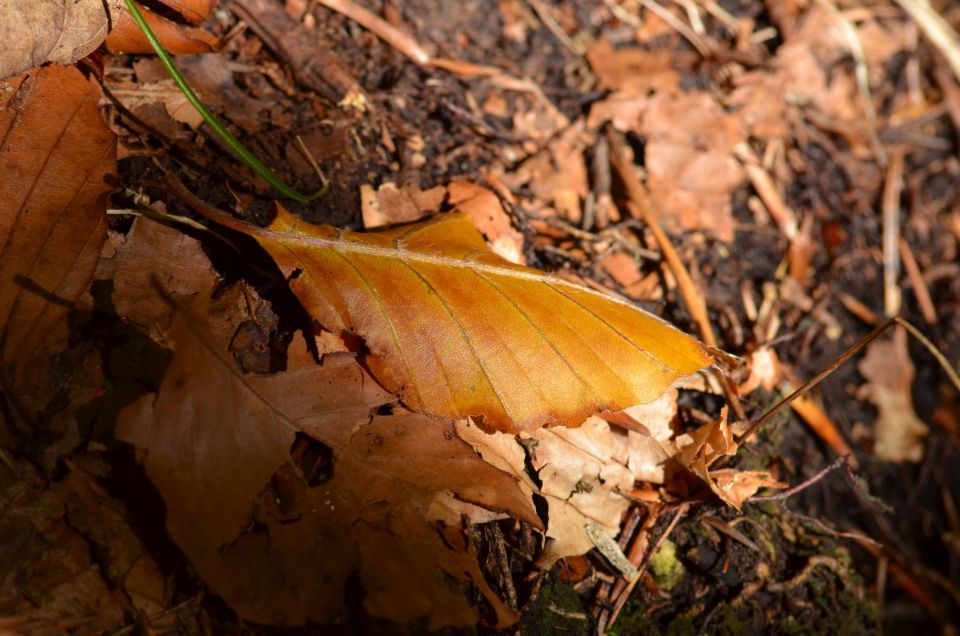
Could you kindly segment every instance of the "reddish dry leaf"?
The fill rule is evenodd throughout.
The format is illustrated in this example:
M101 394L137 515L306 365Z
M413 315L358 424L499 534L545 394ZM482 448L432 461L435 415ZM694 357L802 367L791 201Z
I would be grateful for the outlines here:
M653 97L638 129L647 137L646 158L650 195L655 210L678 223L684 229L703 228L711 231L724 241L732 242L734 225L731 204L731 193L745 178L743 170L733 154L733 148L746 139L744 129L737 118L724 112L709 95L698 93L676 97L660 94Z
M581 220L581 201L589 193L589 184L584 154L591 138L585 132L581 123L567 128L564 132L549 143L545 149L525 161L516 171L505 176L508 185L514 188L527 184L536 197L553 205L556 210L569 221L579 224Z
M711 358L696 340L632 305L550 275L505 261L492 253L464 213L442 214L427 222L366 234L307 224L281 208L268 228L253 227L223 215L216 220L256 238L291 279L291 288L323 329L362 340L368 352L366 363L378 381L413 410L453 419L478 418L485 429L506 431L533 430L547 424L579 425L590 414L654 400L672 383L709 365Z
M31 0L0 0L0 40L6 44L0 56L0 79L28 71L47 63L69 65L95 51L106 38L112 49L128 52L153 52L142 33L129 16L123 0L73 0L66 2ZM212 51L217 39L204 30L183 27L141 7L154 31L169 51L182 54ZM216 0L163 0L169 7L180 12L188 19L195 22L201 21L209 15Z
M688 435L681 436L677 441L680 451L677 457L679 463L701 478L721 500L739 509L745 500L753 496L761 487L782 488L788 485L774 479L765 471L740 471L732 469L710 470L711 465L722 457L734 455L738 448L727 420L727 411L725 406L720 417L716 420L703 425Z
M210 16L218 0L161 0L161 2L171 9L179 13L185 19L191 22L196 23L202 22Z
M74 68L53 66L6 81L9 90L0 92L0 186L0 323L4 389L30 414L38 413L69 371L53 361L66 345L66 316L90 282L106 232L105 201L112 187L107 180L115 168L116 139L98 112L99 87Z
M470 216L475 226L485 237L492 251L508 261L522 265L526 262L523 253L523 237L511 223L510 217L504 209L497 194L486 188L465 180L455 180L447 186L448 194L447 203Z
M225 337L215 338L208 332L209 324L192 313L177 315L170 333L178 348L158 393L141 399L122 413L119 436L142 449L145 469L165 500L168 530L201 575L244 619L283 626L335 619L342 612L346 579L357 569L366 594L365 605L371 613L401 622L428 616L431 627L474 624L477 612L443 575L475 585L494 608L502 625L516 619L483 580L468 538L459 526L436 528L430 521L435 502L448 500L449 496L539 524L535 511L513 477L486 464L454 434L452 423L409 413L371 417L374 409L394 399L369 378L350 355L331 355L319 366L301 352L290 357L295 368L274 376L242 375L226 351ZM333 450L332 478L309 487L290 454L298 430Z
M593 129L608 121L620 130L637 132L646 138L645 162L647 169L651 203L666 224L685 229L707 229L724 241L732 241L734 226L731 203L731 192L745 179L744 171L734 155L734 148L746 139L746 132L738 117L725 112L710 95L701 92L685 93L680 95L664 92L648 95L623 91L616 93L592 106L587 122Z

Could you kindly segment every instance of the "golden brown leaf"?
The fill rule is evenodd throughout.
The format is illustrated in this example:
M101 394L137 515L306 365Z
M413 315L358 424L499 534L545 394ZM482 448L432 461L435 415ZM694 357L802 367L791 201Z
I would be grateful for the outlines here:
M322 327L338 334L350 334L362 340L368 352L365 361L375 378L412 410L455 419L474 417L485 429L515 432L557 423L575 427L591 414L655 400L675 381L711 364L711 358L697 341L659 319L627 303L536 270L509 263L491 252L466 215L458 213L440 215L423 223L363 234L307 224L280 208L272 225L261 229L227 218L219 221L255 237L291 279L291 288Z
M168 530L207 583L244 619L286 626L335 619L342 612L346 579L357 569L366 594L365 603L369 612L401 623L427 616L432 627L474 624L478 615L465 596L443 577L472 582L494 608L502 624L516 619L482 577L468 536L460 527L435 526L435 509L455 499L540 524L533 507L513 477L483 462L454 432L452 423L409 412L372 416L377 407L394 401L346 354L329 355L320 366L301 353L289 356L296 368L272 376L242 375L225 348L231 334L211 335L209 319L190 313L176 315L170 335L178 348L157 395L147 395L122 413L118 436L142 449L144 468L166 503ZM298 430L333 450L332 478L309 486L290 454ZM223 313L230 291L210 315Z

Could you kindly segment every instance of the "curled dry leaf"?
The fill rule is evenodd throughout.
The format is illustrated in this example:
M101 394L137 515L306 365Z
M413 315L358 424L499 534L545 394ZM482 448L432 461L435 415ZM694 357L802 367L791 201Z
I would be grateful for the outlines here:
M696 340L632 305L544 273L508 262L492 253L465 214L443 214L423 223L363 234L308 224L280 208L274 221L266 229L247 225L224 215L214 220L255 237L291 279L291 288L318 323L328 331L361 339L368 352L364 361L376 379L412 410L454 419L475 417L485 430L530 431L548 424L580 425L590 414L656 400L674 381L710 365L711 357Z
M923 454L923 440L929 429L918 417L912 405L911 386L916 372L908 354L906 330L897 326L893 339L886 341L875 341L868 346L866 354L858 365L858 370L868 381L860 390L860 397L870 400L877 408L878 413L875 423L874 453L881 459L894 462L911 461L921 461Z
M0 92L0 190L0 348L3 388L28 413L39 413L70 371L49 362L65 348L68 328L66 316L87 288L106 234L105 203L112 188L107 179L115 168L116 140L98 111L99 88L74 68L52 66L3 82L9 89Z
M761 488L784 488L785 484L774 479L765 471L740 471L732 469L710 470L710 466L722 457L736 454L738 446L734 440L732 431L727 421L727 410L725 406L718 419L703 425L688 435L681 436L676 440L681 452L676 456L679 463L701 478L721 500L739 509L745 500L752 496Z
M302 351L290 353L291 369L271 376L241 374L225 347L230 334L215 336L208 329L209 318L192 311L177 314L170 335L178 348L157 395L147 395L122 413L118 436L140 448L145 469L166 503L168 530L204 579L243 618L262 623L292 625L336 619L342 612L346 581L356 570L366 593L365 604L369 612L401 623L427 616L431 627L474 624L478 614L456 586L443 578L472 583L495 610L500 625L516 618L485 582L460 516L455 527L433 525L435 518L450 518L451 501L471 503L476 508L458 508L467 517L501 511L539 526L538 516L514 477L480 460L455 434L452 423L407 412L372 416L372 412L395 399L374 383L349 354L329 355L320 366ZM308 484L290 453L298 432L333 452L332 478ZM235 301L229 291L217 305Z

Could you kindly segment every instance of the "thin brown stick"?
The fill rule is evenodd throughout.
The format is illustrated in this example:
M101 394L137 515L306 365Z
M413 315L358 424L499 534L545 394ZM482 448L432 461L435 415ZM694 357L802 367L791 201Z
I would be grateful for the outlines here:
M933 343L908 321L900 317L895 317L893 321L905 328L910 334L920 342L937 361L946 373L955 387L960 391L960 376L945 357Z
M850 456L844 456L837 459L829 465L819 471L813 476L797 485L777 494L768 496L755 496L746 500L745 503L757 503L784 500L809 488L846 463Z
M890 319L885 322L844 352L822 371L810 380L781 400L774 406L758 418L737 440L738 444L750 438L755 431L764 424L784 406L792 403L799 397L815 387L834 371L838 367L875 339L891 326L896 323L898 319Z
M772 178L762 166L760 160L749 145L744 142L734 147L734 153L741 163L760 199L784 236L791 241L795 238L798 228L798 224L795 213L784 201Z
M646 552L642 561L638 566L638 574L626 586L621 592L616 599L606 627L614 624L637 583L641 578L649 562L672 532L678 523L685 515L690 506L690 503L684 502L679 505L676 513L651 549Z

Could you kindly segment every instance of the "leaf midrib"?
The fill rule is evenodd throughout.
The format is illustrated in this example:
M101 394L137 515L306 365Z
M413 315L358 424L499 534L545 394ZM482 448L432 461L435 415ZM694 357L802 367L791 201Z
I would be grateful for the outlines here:
M467 268L477 271L507 277L561 286L613 302L648 316L666 324L662 319L618 297L604 293L548 273L525 269L491 264L463 258L432 254L428 252L411 250L398 247L387 247L339 238L327 239L258 227L253 233L258 236L280 242L291 241L320 249L328 249L338 252L353 253L395 260L399 260L455 268ZM478 250L478 254L488 254Z

